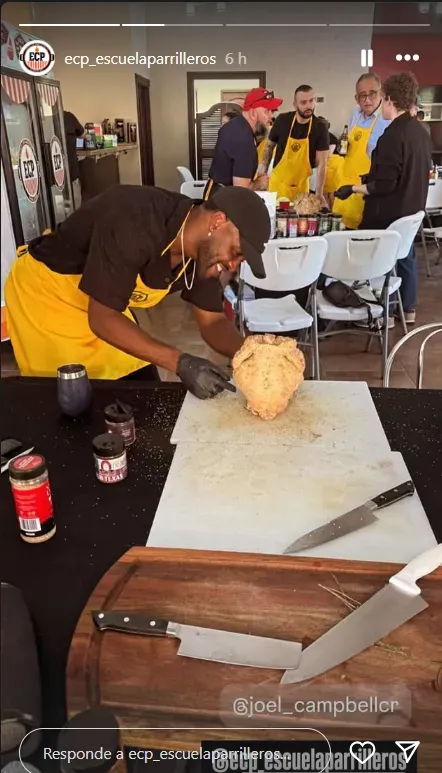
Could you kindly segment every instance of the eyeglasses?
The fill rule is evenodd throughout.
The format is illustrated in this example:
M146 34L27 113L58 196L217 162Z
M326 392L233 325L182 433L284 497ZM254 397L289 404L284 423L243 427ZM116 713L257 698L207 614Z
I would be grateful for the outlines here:
M253 107L256 104L264 100L273 100L274 98L274 92L272 91L268 91L266 90L264 94L257 99L252 102L249 106L249 108Z
M364 102L368 100L372 101L376 98L380 91L380 89L375 91L371 91L367 93L363 92L357 95L357 98L359 102Z

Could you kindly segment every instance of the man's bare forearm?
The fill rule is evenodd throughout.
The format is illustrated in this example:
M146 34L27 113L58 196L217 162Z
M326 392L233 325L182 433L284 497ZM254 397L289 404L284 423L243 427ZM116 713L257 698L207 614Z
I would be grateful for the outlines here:
M269 167L273 154L276 144L268 139L267 144L264 150L262 161L260 165L258 170L260 174L266 173Z
M178 362L181 352L158 341L146 333L134 322L122 314L95 301L90 298L88 319L92 332L99 338L117 349L138 359L164 368L172 372L176 373Z
M324 189L326 177L327 165L327 161L321 160L318 166L317 175L316 191L316 195L317 195L322 197L324 193Z
M244 343L244 339L229 320L222 313L216 314L195 309L194 311L201 335L206 344L219 354L231 358L236 354Z

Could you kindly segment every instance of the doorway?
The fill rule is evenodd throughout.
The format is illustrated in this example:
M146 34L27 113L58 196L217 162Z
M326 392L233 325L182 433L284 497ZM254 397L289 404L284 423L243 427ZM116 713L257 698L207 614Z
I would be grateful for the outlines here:
M241 105L244 96L250 89L258 87L265 87L267 73L260 71L237 73L228 72L192 73L187 73L188 121L189 145L189 168L196 179L203 180L207 179L219 130L224 113Z
M154 186L154 172L151 122L150 89L150 80L136 74L135 77L137 106L138 128L138 139L140 152L141 174L141 180L143 185Z

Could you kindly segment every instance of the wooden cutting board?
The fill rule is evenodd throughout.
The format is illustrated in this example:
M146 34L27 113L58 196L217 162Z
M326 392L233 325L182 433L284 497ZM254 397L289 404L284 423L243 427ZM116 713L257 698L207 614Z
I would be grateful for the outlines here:
M171 438L171 443L192 442L214 442L230 446L240 444L274 446L288 445L303 448L307 447L351 453L357 451L367 456L372 453L388 453L390 448L367 385L363 382L304 381L290 402L286 411L271 421L264 421L246 410L244 398L239 391L232 393L226 391L214 399L202 401L187 392Z
M71 645L67 673L68 710L70 715L100 704L112 710L118 718L125 744L142 747L186 749L199 748L200 739L274 738L311 737L307 728L315 727L331 739L420 739L427 764L422 770L440 772L442 708L442 569L421 581L421 588L429 608L386 638L382 646L373 647L331 671L303 685L279 686L282 671L247 668L196 660L177 656L178 641L96 631L90 612L98 609L142 612L180 622L264 636L302 641L304 648L349 613L344 603L323 588L342 589L346 594L361 603L382 587L400 566L391 564L245 554L148 548L132 548L107 572L90 598L80 618ZM253 696L280 699L285 707L317 695L323 700L341 698L345 694L362 699L375 692L375 685L382 685L398 698L401 713L388 723L374 714L363 715L362 720L292 715L269 712L246 720L233 711L234 698ZM295 734L291 728L305 728Z

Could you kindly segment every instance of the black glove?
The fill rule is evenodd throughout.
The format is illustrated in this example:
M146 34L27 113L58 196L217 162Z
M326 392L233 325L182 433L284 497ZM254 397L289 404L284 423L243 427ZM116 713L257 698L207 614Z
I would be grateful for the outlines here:
M349 198L353 193L353 186L351 185L344 185L337 189L335 193L335 197L341 200L345 200Z
M184 353L180 357L178 361L177 374L187 389L193 394L200 399L205 399L214 397L225 389L236 392L236 388L229 382L229 376L223 369L206 359Z

